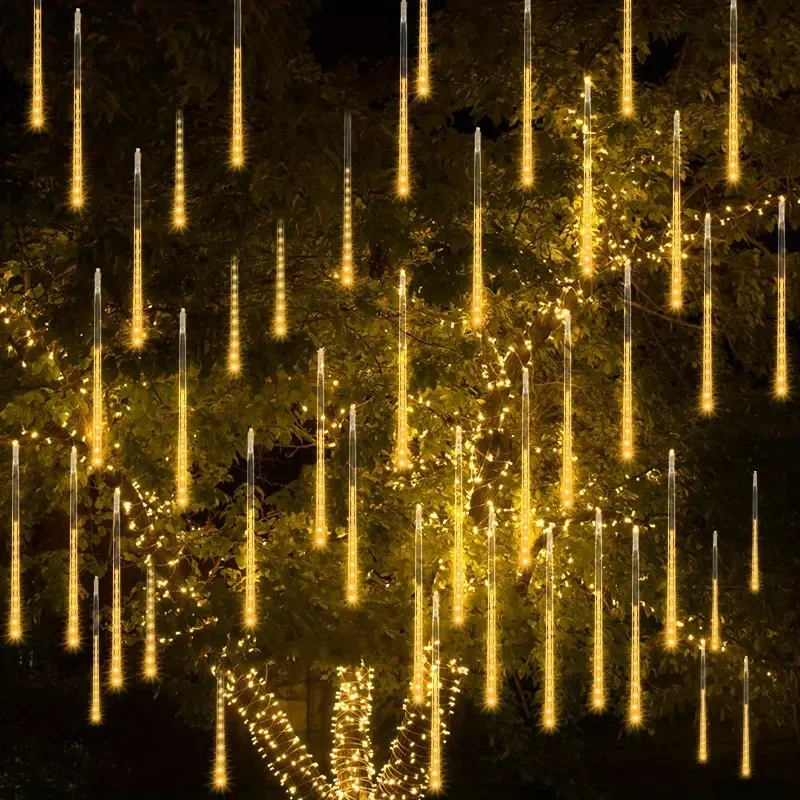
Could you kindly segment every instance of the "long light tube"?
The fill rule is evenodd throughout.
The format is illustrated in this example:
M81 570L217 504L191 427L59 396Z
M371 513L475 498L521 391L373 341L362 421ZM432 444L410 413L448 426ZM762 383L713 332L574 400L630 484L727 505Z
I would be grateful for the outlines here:
M287 308L285 266L285 228L283 219L279 219L277 223L276 236L276 262L275 285L275 304L273 330L274 339L283 339L287 334L288 329L287 320Z
M68 590L68 604L66 642L68 649L74 651L80 648L79 595L78 511L77 449L74 445L71 449L70 464L70 509L69 532L69 567Z
M440 653L440 600L438 591L434 591L433 596L431 643L431 728L430 740L431 744L429 779L428 789L434 793L441 791L442 783L441 731L442 727L440 702L441 698Z
M714 409L713 358L712 346L713 342L713 301L712 268L711 219L710 213L706 213L704 227L704 275L703 320L702 382L701 395L701 412L705 414L712 414Z
M676 110L674 114L673 125L673 146L672 169L673 184L672 195L672 221L671 270L671 282L670 303L672 310L679 310L683 304L682 269L682 224L681 213L682 209L681 190L681 141L680 112Z
M489 510L487 538L487 614L486 671L485 703L487 708L492 709L498 705L498 656L497 633L496 562L496 544L495 513L494 506L490 505Z
M640 665L640 611L639 588L639 527L634 525L633 530L632 555L632 591L631 616L630 686L629 699L628 724L631 728L639 727L642 722L642 703Z
M187 353L186 330L186 310L181 308L179 320L179 352L178 397L178 435L176 467L176 501L179 508L185 508L188 504L189 464L188 421Z
M624 0L623 31L623 61L621 107L622 115L627 117L633 115L633 64L632 41L632 0Z
M12 475L11 482L12 496L11 509L12 513L11 526L11 565L8 637L11 642L19 642L22 637L22 623L21 564L20 500L19 495L20 487L19 464L19 443L15 439L12 443Z
M215 753L213 773L213 786L216 791L224 791L228 785L225 708L225 696L224 677L222 668L218 664L216 672L216 707L215 730Z
M101 269L95 269L93 308L93 380L91 441L92 447L92 465L96 468L102 466L104 453L103 432L103 395L102 372L102 304Z
M182 108L176 109L174 182L173 199L173 224L176 230L182 230L186 225L185 188L184 141L184 124Z
M325 437L326 433L325 420L325 367L324 348L319 348L317 355L317 385L316 462L315 507L315 526L314 547L319 548L326 546L328 538L326 511L326 479L325 456Z
M532 39L531 0L525 0L524 7L524 24L523 35L524 39L523 54L523 107L522 124L523 128L522 183L525 188L533 185L533 137L532 66Z
M100 635L99 588L99 578L95 575L93 587L92 620L93 652L90 706L90 724L99 725L102 721L100 672Z
M112 553L112 635L110 684L113 689L120 689L123 684L122 641L122 632L121 567L121 529L120 506L120 490L118 486L114 491L113 500Z
M246 499L246 568L245 591L245 607L244 624L246 628L251 629L257 624L257 605L256 597L258 577L256 568L255 537L255 473L254 450L254 430L249 427L247 441L247 476Z
M240 327L239 304L239 264L238 257L232 256L230 270L230 292L229 325L228 370L231 374L238 374L241 370Z
M473 328L478 329L483 326L483 286L482 245L482 178L481 133L480 128L476 128L474 136L474 172L473 215L473 254L471 319Z
M785 198L781 197L779 201L778 228L778 258L777 281L777 335L776 356L775 395L779 398L784 398L788 395L787 356L786 312L786 243L785 220Z
M564 329L564 359L563 382L563 412L561 497L562 505L566 508L571 508L573 501L573 490L572 417L572 348L571 325L571 314L569 310L565 310L563 315Z
M135 152L134 181L134 220L133 243L133 276L131 345L135 350L143 345L145 335L144 324L142 258L142 187L141 164L141 153L138 147Z
M424 657L423 580L423 545L422 522L422 506L417 503L415 512L414 585L414 629L413 652L413 674L412 693L414 702L419 705L423 703L425 691L424 680L424 672L425 662Z
M343 218L341 282L346 287L352 286L354 278L353 249L352 200L352 118L350 110L344 113L343 175Z
M407 0L401 0L400 35L400 90L398 132L397 194L402 198L406 198L410 191L408 96L408 44L407 21Z
M716 653L720 648L720 630L719 607L719 588L718 565L718 536L717 531L714 531L712 545L712 602L711 625L710 650Z
M704 764L708 762L708 733L707 710L706 685L706 653L705 640L701 638L700 647L700 681L699 714L698 749L697 758L699 763Z
M241 0L234 0L234 39L233 62L233 89L232 112L231 151L231 166L235 169L241 169L244 165L243 103L242 54L242 41Z
M44 91L42 49L42 7L41 0L34 0L33 7L33 54L32 89L30 115L30 124L32 129L38 131L42 129L45 123L44 112Z
M729 74L729 108L728 131L728 180L733 183L738 182L740 175L739 150L739 97L738 74L738 29L737 0L731 0L730 7Z
M758 529L759 525L758 498L758 481L757 472L754 471L753 475L752 490L752 543L751 562L750 591L755 594L760 591L759 547L759 533Z
M632 315L631 292L631 263L629 258L625 261L624 282L624 331L623 354L623 392L622 415L622 443L621 452L623 460L633 459L634 445L633 416L633 388L632 365Z
M408 391L408 358L407 335L407 293L406 274L405 270L401 268L399 279L398 302L399 307L398 324L398 387L396 465L398 470L403 471L410 467L408 439L408 411L407 407Z
M531 565L531 473L530 458L531 454L530 431L530 398L529 369L525 366L522 371L521 473L520 533L519 552L519 564L521 570L529 569Z
M354 605L358 604L359 586L358 561L358 525L357 458L356 405L351 403L349 422L349 451L348 474L348 530L347 553L346 597L348 605Z
M545 638L544 703L542 717L542 725L545 730L553 730L556 726L555 681L555 625L554 608L555 582L552 526L547 528L546 541L545 598Z
M73 131L72 154L71 201L72 209L81 209L84 203L83 149L82 130L82 63L81 10L76 8L74 20L73 79Z
M464 599L465 583L463 531L464 515L463 455L462 428L457 426L455 432L454 495L454 509L453 513L454 523L453 568L453 621L455 626L461 626L464 621Z
M751 775L751 753L750 730L749 697L749 664L748 657L745 657L743 671L743 716L741 769L740 772L742 778L749 778Z
M603 576L603 532L602 511L597 507L595 514L595 568L594 591L594 626L592 704L593 709L598 712L604 709L606 701L605 694L604 637Z
M583 199L581 233L581 268L584 276L590 276L594 270L593 247L593 227L594 217L593 206L592 161L591 92L591 80L589 76L584 77L584 114L582 130L583 136Z
M145 629L145 649L143 667L143 673L146 680L156 680L158 673L156 635L156 611L155 588L155 569L152 555L149 555L146 566L146 606Z
M668 469L668 517L667 546L668 552L667 575L667 591L665 637L665 641L667 649L674 649L677 645L677 557L676 534L676 498L675 475L675 454L672 448L669 452Z
M428 28L428 0L420 0L419 7L418 67L417 84L417 93L420 98L427 98L430 93L429 37Z

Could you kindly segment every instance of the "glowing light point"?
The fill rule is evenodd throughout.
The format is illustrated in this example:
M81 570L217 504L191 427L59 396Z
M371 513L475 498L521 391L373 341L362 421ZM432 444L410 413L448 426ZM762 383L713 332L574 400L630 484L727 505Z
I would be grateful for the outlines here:
M71 450L70 463L70 502L68 602L66 641L67 649L74 651L80 648L79 596L78 509L77 449L74 445Z
M565 310L563 314L564 328L564 358L563 381L563 415L562 448L561 500L563 508L571 508L573 501L573 458L572 419L572 355L571 314L569 310Z
M453 622L456 627L461 626L464 621L464 603L465 581L463 531L464 513L463 456L462 429L458 425L455 430L454 483L454 505L453 509L454 531L453 560Z
M418 60L417 91L420 98L427 98L430 93L429 37L428 32L428 0L420 0L419 7L419 30L418 45L419 49Z
M710 648L712 652L717 652L720 648L720 630L719 607L718 554L718 535L715 530L713 533L712 554L712 603Z
M752 490L752 543L751 562L750 589L751 593L756 594L760 591L759 547L758 534L758 485L757 472L754 471L753 475Z
M273 337L278 340L283 339L287 334L288 329L287 322L287 311L285 265L285 234L284 221L280 218L277 223L276 236L276 261L275 284L275 304L273 328Z
M238 259L235 255L231 260L230 273L230 293L229 326L228 371L233 375L239 374L241 369L240 332L239 301L239 264Z
M246 562L244 626L250 630L257 625L257 614L256 597L258 576L256 566L255 519L255 474L254 451L254 430L249 427L247 442L247 476L246 499Z
M704 764L708 762L708 733L707 710L706 687L706 653L705 640L701 638L700 647L700 685L699 708L699 724L698 747L697 759L699 763Z
M12 443L11 510L11 563L9 617L8 622L8 638L13 644L22 640L22 611L21 576L21 553L20 508L19 443L15 439Z
M557 724L555 698L555 627L554 606L555 584L552 525L547 529L546 542L545 609L545 653L544 676L544 704L542 716L542 727L548 731L554 730Z
M624 0L623 29L623 59L621 105L621 114L627 117L633 115L633 62L632 39L632 0Z
M531 565L531 499L530 432L530 397L529 374L528 367L523 367L522 375L521 474L520 534L519 553L519 565L521 570L529 569Z
M216 672L216 708L215 731L215 754L212 780L214 791L225 791L228 787L227 753L226 748L225 693L224 678L221 667L218 666Z
M122 624L121 619L122 611L121 588L121 530L120 507L120 488L115 488L113 499L112 556L112 639L110 684L113 689L118 690L122 688L123 682L122 643Z
M666 610L665 641L667 649L674 649L677 645L677 558L676 535L676 501L675 478L675 457L674 450L670 450L668 465L668 532L667 597Z
M633 390L632 367L632 318L631 295L631 264L630 259L626 257L624 277L624 333L623 356L623 392L622 415L622 442L621 452L623 460L627 461L633 459Z
M93 377L91 441L92 465L96 468L101 467L103 463L103 395L102 372L102 305L101 272L99 268L95 270L93 305L94 318L93 327Z
M498 653L497 634L496 557L495 513L494 506L490 505L489 510L487 538L487 632L486 655L487 662L486 671L485 704L488 709L495 709L498 703Z
M701 412L708 415L712 414L714 409L713 362L713 301L712 268L711 221L711 217L708 212L705 216L704 231L704 284L702 333L703 337L702 364Z
M176 502L179 508L185 508L188 504L189 466L188 419L187 358L186 329L186 310L181 308L179 322L179 359L178 382L178 436L176 466Z
M134 183L134 221L133 244L133 277L132 310L131 345L133 349L138 349L143 345L145 336L144 323L142 248L142 193L141 154L138 147L135 152Z
M628 723L631 728L638 728L642 723L642 699L640 665L640 611L639 588L639 527L634 525L633 530L632 559L632 583L630 681Z
M82 89L81 54L82 50L81 29L81 14L80 9L76 9L74 19L73 79L73 131L72 154L71 207L76 210L82 208L84 201L82 126Z
M729 108L728 131L728 180L732 183L737 183L740 177L739 150L739 97L738 74L738 33L737 0L731 0L730 7L729 74Z
M431 643L431 730L430 739L431 743L428 788L430 792L435 793L442 791L442 767L441 744L442 724L440 704L441 700L440 651L440 607L438 591L434 591L433 596Z
M410 468L408 421L408 358L407 335L407 295L406 274L405 269L400 270L398 298L399 309L398 326L398 397L397 422L396 466L399 471L404 471Z
M778 230L778 259L777 282L777 332L776 355L775 390L776 397L783 399L788 396L786 310L786 243L785 220L785 198L781 197L779 201Z
M315 497L315 524L314 547L319 548L325 547L328 539L326 508L325 429L325 383L324 379L325 371L324 348L319 348L317 363L317 420L316 443L316 474Z
M400 39L400 89L398 135L397 193L400 198L407 198L410 191L408 97L408 45L407 22L407 0L401 0Z
M743 717L742 740L742 753L740 774L742 778L746 779L751 777L751 752L750 729L749 700L749 666L748 657L744 657L743 680Z
M30 117L30 125L33 130L41 131L45 124L44 111L44 91L42 51L42 9L41 0L34 0L33 9L33 53L32 86Z
M232 113L231 150L231 166L235 169L240 169L244 167L243 103L242 68L241 0L234 0L234 40L233 63L233 90Z
M592 172L592 152L591 103L591 80L588 75L584 77L584 114L582 130L583 134L583 200L581 230L581 247L580 260L582 272L586 278L594 272L593 246L593 226L594 222Z
M592 708L597 712L603 711L606 703L605 692L604 636L603 579L603 534L602 511L597 507L595 515L595 568L594 591L594 626L593 659Z
M184 144L184 131L183 110L179 107L176 111L175 163L174 172L173 217L173 224L176 230L181 230L186 226L185 189Z
M352 120L350 111L346 111L344 116L343 177L343 219L341 283L346 287L352 286L354 278L353 251L352 195Z
M474 138L474 184L473 207L473 256L471 319L472 327L477 330L483 326L484 319L483 298L482 237L482 227L481 134L480 128L476 128Z
M532 186L534 177L533 140L533 111L532 88L532 43L531 0L525 0L524 7L524 20L523 91L522 137L523 143L522 168L522 186L527 187Z
M346 597L348 605L355 606L358 602L359 585L358 562L358 541L357 508L358 504L357 491L357 449L356 408L355 404L351 404L350 408L349 427L348 497L348 530L347 553Z
M673 310L679 310L683 306L682 267L682 227L681 212L682 208L681 191L681 142L680 113L677 109L674 113L673 130L673 146L672 169L673 184L672 197L671 264L671 281L670 304Z
M93 587L93 600L92 611L93 651L90 709L90 724L99 725L102 721L100 674L100 641L99 582L99 578L95 575Z
M423 703L425 694L424 677L425 666L424 649L423 586L423 544L422 521L422 506L417 503L415 513L414 586L414 625L412 694L414 703L418 705Z
M143 673L146 680L155 680L158 676L156 633L156 610L155 587L155 570L152 555L148 557L146 568L146 606L145 629L145 648L143 668Z

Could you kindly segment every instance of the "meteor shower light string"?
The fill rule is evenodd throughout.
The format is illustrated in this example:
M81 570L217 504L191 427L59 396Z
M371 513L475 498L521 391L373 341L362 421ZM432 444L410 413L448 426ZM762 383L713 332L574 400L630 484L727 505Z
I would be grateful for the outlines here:
M276 240L276 268L275 291L275 307L273 333L275 339L283 339L287 333L286 300L285 259L285 234L284 221L280 218L277 223Z
M32 129L38 131L44 127L44 102L42 48L42 9L41 0L34 0L33 29L33 61L31 107L30 112L30 124Z
M68 607L66 644L69 650L77 650L80 646L79 597L78 533L77 449L74 445L71 450L70 463L70 507L69 554Z
M603 589L603 533L602 512L598 507L595 514L595 569L594 592L594 628L592 705L594 710L600 711L605 708L604 630Z
M187 375L186 310L181 308L179 320L179 364L178 387L178 437L176 475L176 501L179 508L185 508L188 504L189 460L188 451L188 415L187 404L188 400Z
M753 475L752 490L752 543L751 564L750 587L751 593L758 593L760 589L759 548L759 533L758 529L759 525L758 500L758 483L757 472L754 471Z
M453 621L456 626L462 626L464 619L464 588L465 584L463 531L464 513L463 462L463 453L462 430L458 425L455 432L455 466L454 493L454 541L453 564Z
M545 599L545 648L544 703L542 719L542 725L545 730L553 730L556 725L555 690L555 634L554 603L555 585L552 525L547 530L546 538Z
M729 109L728 132L728 180L733 183L737 182L740 176L739 153L739 107L738 66L738 33L737 0L731 0L730 7L729 75Z
M185 192L184 147L184 133L183 110L179 107L176 111L175 169L174 182L173 217L173 225L177 230L181 230L186 226Z
M473 259L472 282L472 328L479 329L483 324L483 279L482 256L482 198L481 133L480 128L476 128L474 136L474 184L473 207Z
M246 628L250 629L256 626L257 620L256 602L257 580L255 544L255 475L254 452L254 430L249 427L247 441L247 475L246 498L246 559L245 614L244 623Z
M631 264L630 259L626 259L624 277L624 349L622 427L622 458L627 461L633 458L633 391L632 368L632 318L631 295Z
M699 709L699 735L697 759L699 763L704 764L708 762L708 746L707 735L708 731L707 714L706 687L706 655L705 640L701 638L700 647L700 686Z
M561 491L562 505L566 508L571 507L573 500L573 466L572 443L572 350L571 327L571 314L569 310L565 310L563 315L564 327L564 359L563 382L563 401L562 468Z
M751 757L750 726L749 701L749 666L748 657L744 657L743 680L743 717L742 740L741 778L749 778L751 775Z
M524 26L523 87L523 146L522 169L522 183L526 188L533 185L533 148L532 91L532 45L531 0L525 0L524 9Z
M622 114L627 117L633 115L633 65L632 42L632 0L624 0L623 41L623 71L622 94Z
M400 39L400 98L398 130L398 160L397 193L401 198L405 198L409 195L410 187L409 167L408 94L408 47L407 24L407 0L401 0Z
M786 304L786 243L785 220L785 198L781 197L779 201L778 228L777 310L777 332L775 393L778 398L785 398L788 392L787 361Z
M102 373L102 302L101 273L100 269L95 269L93 304L94 319L93 324L93 380L91 441L92 445L92 464L95 468L103 466L103 396Z
M234 0L234 41L233 64L233 91L232 114L231 159L231 164L234 169L241 169L244 165L243 116L242 60L241 7L241 0Z
M590 276L594 270L593 257L593 217L592 155L591 100L591 79L585 75L584 82L583 157L583 199L581 233L581 268L584 276Z
M677 645L677 583L676 512L675 465L675 454L672 448L669 452L668 467L668 544L667 589L666 624L665 629L666 647L673 650Z
M519 561L520 569L525 570L531 567L531 488L530 455L530 401L529 370L525 366L522 372L522 410L521 441L521 491Z
M428 0L420 0L419 7L419 37L418 41L419 53L418 70L417 91L420 98L427 98L430 93L429 54L428 17Z
M711 215L706 212L704 226L704 285L703 308L703 324L702 335L703 339L702 366L701 411L705 414L713 414L714 406L713 365L712 342L713 330L712 246L711 241Z
M346 287L352 286L354 278L353 253L352 204L352 119L350 111L346 111L344 117L344 134L343 157L344 168L343 183L343 216L342 263L341 278L342 284Z
M496 590L496 558L495 512L494 506L490 505L489 510L487 540L487 607L486 678L485 701L487 708L492 709L496 707L498 702L498 664Z
M720 648L719 594L718 563L718 535L716 531L713 532L712 553L712 604L711 627L711 635L710 648L712 652L717 652Z
M74 19L73 84L73 129L72 162L71 204L73 209L80 209L84 202L83 167L82 120L82 78L81 69L82 63L81 16L80 9L76 9Z
M433 592L433 601L431 642L431 747L429 781L429 790L434 793L442 790L441 725L440 695L441 691L440 666L440 603L438 590Z
M216 672L216 710L215 733L215 754L213 776L213 786L218 791L224 791L228 785L225 717L225 698L224 677L222 668L218 664Z
M398 329L398 395L397 418L397 444L396 461L397 469L401 471L409 469L408 426L408 412L407 408L408 390L408 361L407 338L407 295L406 274L405 269L400 269L398 299L399 306Z
M629 726L633 728L640 726L642 722L642 708L640 662L640 612L639 589L639 527L634 525L633 530L632 557L632 583L630 681L629 710L628 718Z
M325 369L324 348L319 348L317 364L317 421L316 444L316 474L315 497L315 529L314 546L319 549L327 544L326 497L325 442L325 386L324 377Z
M356 418L356 405L351 403L349 422L348 502L348 527L346 597L349 605L356 605L358 601L359 582L358 567L357 481L357 441Z
M424 648L423 637L424 633L423 606L423 549L422 526L422 506L417 503L415 512L414 587L414 630L413 653L413 681L412 690L414 703L418 705L423 704L425 691L424 680Z
M112 689L121 689L123 682L122 660L121 583L121 530L120 507L120 490L118 486L114 491L113 500L112 555L112 637L111 660L111 676L110 681Z
M95 575L93 587L92 621L93 651L90 714L90 721L92 725L99 725L102 721L100 675L100 646L99 635L100 629L99 606L99 578Z
M8 631L8 637L11 642L18 642L22 639L21 596L21 556L20 508L19 443L15 439L12 443L12 469L11 488L12 492L11 505L11 552L10 601Z
M152 554L147 559L146 572L146 592L145 649L143 671L146 680L155 680L158 674L156 648L155 572Z
M231 374L238 374L241 368L240 345L239 300L239 264L238 259L235 255L231 260L230 273L229 343L228 370Z
M143 284L142 269L142 192L141 159L140 148L135 150L134 185L134 220L133 243L133 281L132 304L132 347L136 349L142 346L144 339Z

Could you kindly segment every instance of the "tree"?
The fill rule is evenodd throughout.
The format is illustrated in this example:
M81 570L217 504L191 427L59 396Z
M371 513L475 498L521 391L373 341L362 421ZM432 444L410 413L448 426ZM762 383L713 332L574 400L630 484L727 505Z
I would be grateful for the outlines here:
M315 4L274 2L244 9L246 169L230 170L231 14L199 4L143 2L83 7L84 148L88 207L77 215L66 206L71 128L71 4L58 3L44 14L47 130L23 135L23 118L4 127L2 254L5 327L3 439L20 439L26 638L33 645L41 615L64 616L69 452L74 443L82 459L80 489L82 608L96 573L107 602L112 492L120 486L125 508L123 546L127 675L133 676L143 631L145 558L153 557L158 578L161 674L207 676L224 652L233 671L303 660L318 675L364 659L374 668L382 720L396 716L409 679L413 578L413 508L425 509L425 597L438 588L449 616L454 430L462 425L469 457L468 614L463 629L444 628L442 649L472 667L472 695L478 697L484 654L487 507L497 508L503 702L492 725L523 778L584 785L548 759L548 739L532 738L540 719L544 589L540 537L530 573L517 570L521 368L528 363L532 374L533 496L538 532L555 525L559 718L567 728L586 712L591 640L594 506L601 506L606 524L607 653L610 712L623 715L626 701L631 525L642 530L643 669L648 723L691 712L697 699L698 639L708 628L711 529L722 531L721 607L727 646L710 667L710 704L736 731L742 656L751 656L754 727L797 725L796 592L787 582L799 553L790 537L769 543L762 596L747 597L749 471L745 442L785 436L791 411L768 400L773 353L776 196L794 181L797 12L789 3L753 2L740 15L743 179L734 187L725 183L729 15L719 3L637 4L635 117L619 117L619 4L543 3L534 14L535 186L524 192L520 184L522 8L454 0L433 17L433 100L411 104L411 197L403 203L394 196L397 67L394 50L369 69L346 59L324 70L309 47L308 21ZM583 73L593 75L596 272L589 280L577 268ZM684 143L685 311L667 311L672 116L680 109ZM701 219L707 209L713 217L716 418L697 415L702 308ZM93 471L85 462L90 411L92 279L102 269L107 466ZM393 468L398 273L409 276L411 472ZM255 428L260 624L241 648L247 427ZM362 602L355 610L344 604L348 408L358 408ZM191 452L190 505L183 514L173 506L178 312L187 309ZM472 243L472 134L477 124L483 133L484 249L487 322L480 334L470 332L467 315ZM672 446L678 461L680 648L663 649L666 542L666 458ZM129 350L133 152L142 150L145 293L149 334L142 352ZM627 256L633 261L635 462L618 459L622 355L622 267ZM564 308L572 313L577 504L569 515L559 505ZM329 546L312 549L316 348L325 347ZM343 110L353 111L356 282L350 292L339 285ZM30 63L30 8L4 14L2 58L24 98ZM281 342L271 339L276 223L285 219L290 333ZM179 106L185 121L188 228L176 233L171 225L174 114ZM227 374L229 261L239 256L243 373ZM786 465L788 441L776 438L772 463ZM8 469L0 494L9 503Z

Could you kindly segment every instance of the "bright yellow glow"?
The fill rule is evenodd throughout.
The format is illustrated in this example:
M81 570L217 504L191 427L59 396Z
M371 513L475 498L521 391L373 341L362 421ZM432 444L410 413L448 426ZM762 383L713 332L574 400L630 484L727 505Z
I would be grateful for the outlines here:
M292 784L291 780L282 784L293 794L292 789L299 789L297 797L326 797L351 798L355 800L368 800L376 796L373 784L374 769L370 733L372 707L373 671L363 665L359 667L349 668L338 667L337 671L340 683L335 696L333 727L333 747L330 754L336 790L306 793L305 789ZM428 770L424 766L420 770L421 783L429 779ZM297 762L295 756L291 762L294 766ZM302 781L308 786L307 780Z
M346 287L352 286L354 278L353 249L352 200L352 121L350 112L346 110L344 118L343 174L343 220L341 283Z
M545 606L545 639L544 702L542 718L542 725L545 730L552 730L556 727L557 721L555 699L555 626L554 605L555 585L552 525L547 529L546 545Z
M187 403L188 399L187 380L186 323L186 316L185 309L181 309L179 325L179 364L178 387L178 436L176 466L176 501L179 508L185 508L188 504L189 466L188 417Z
M591 122L591 79L585 75L584 83L583 154L583 197L581 231L581 250L580 259L583 276L590 276L594 271L593 248L593 229L594 217L593 206Z
M677 632L677 576L676 515L675 466L675 457L674 450L670 449L669 453L668 470L668 533L667 596L666 609L665 640L666 647L671 650L677 646L678 637Z
M79 584L78 543L78 509L77 482L77 449L74 445L71 450L70 465L70 516L69 541L68 613L67 618L66 644L68 649L74 651L80 648Z
M74 53L73 76L73 129L72 162L71 203L72 209L81 209L84 203L82 128L82 109L81 36L81 10L76 8L74 20Z
M239 264L238 259L235 255L231 260L230 273L230 293L229 326L228 371L233 375L240 373L241 368L239 300Z
M183 111L179 107L176 111L175 165L174 175L173 218L173 225L177 230L181 230L186 226L185 189L184 144L184 134Z
M760 591L759 548L758 535L758 487L757 472L754 471L753 475L752 492L752 547L751 560L750 591L755 594Z
M399 310L398 325L398 396L397 419L396 466L399 471L407 470L410 466L407 399L408 401L408 359L407 336L407 298L406 275L405 269L400 270L398 297Z
M440 653L440 627L439 592L434 590L433 598L431 645L431 701L430 764L428 788L431 793L439 793L442 789L442 762L441 747L442 725L440 702L441 698Z
M748 657L744 657L743 685L743 717L742 740L742 751L740 775L745 779L751 777L751 757L750 726L749 703L749 668Z
M30 124L32 129L37 131L42 129L45 123L44 112L43 68L42 55L42 15L41 0L34 0L33 29L33 54L32 89L30 115Z
M713 534L712 555L712 603L710 649L713 653L719 651L720 647L720 635L718 569L718 535L715 530Z
M326 546L328 538L326 511L326 480L325 457L325 388L324 375L325 371L324 348L319 348L317 366L317 413L316 458L315 513L315 524L314 547L319 548Z
M573 502L573 489L572 416L572 350L571 327L571 314L569 310L565 310L563 315L564 327L564 361L563 384L563 410L562 453L561 498L563 507L570 508Z
M708 762L708 734L706 688L706 655L705 640L701 638L700 647L700 669L701 673L700 680L699 715L698 749L697 758L699 763L704 764Z
M642 723L642 699L640 665L640 612L639 589L639 527L634 525L633 530L632 561L632 589L631 622L630 681L628 723L631 728L639 727Z
M417 503L415 513L414 586L414 626L412 696L415 704L419 705L423 703L425 694L424 675L425 668L424 649L424 629L423 606L424 589L423 582L423 546L422 523L422 506Z
M522 129L523 134L522 179L523 186L528 187L532 186L534 169L533 160L533 113L532 90L532 46L531 33L532 29L531 16L531 0L525 0L524 9L524 25L523 90L523 100Z
M142 197L141 154L138 147L135 152L134 187L134 221L133 244L133 277L132 310L131 344L132 348L137 349L143 345L145 336L142 265Z
M673 132L673 162L672 221L671 264L671 283L670 304L673 310L679 310L683 304L682 271L682 227L681 212L682 208L681 193L681 146L680 113L677 109L674 113Z
M460 627L464 621L464 600L465 582L463 528L464 516L463 458L462 428L457 425L455 433L455 450L454 507L453 511L454 529L453 574L453 624Z
M408 81L407 4L406 0L401 0L400 45L400 98L398 132L398 157L397 180L397 193L399 197L404 198L408 197L410 190L409 161L409 132L408 109Z
M254 451L254 432L252 428L248 429L247 447L247 475L246 498L246 561L244 626L250 630L257 625L257 612L256 597L258 576L256 568L255 535L255 474Z
M739 98L738 75L738 33L737 0L731 0L730 7L729 77L729 108L728 131L728 180L733 183L738 182L740 175L739 152Z
M786 316L786 251L785 228L785 198L781 197L779 201L778 232L778 263L777 286L777 339L776 354L775 395L779 398L785 398L788 393Z
M420 98L427 98L430 93L429 37L428 30L428 0L420 0L419 7L419 34L418 43L419 51L417 85L417 92Z
M110 684L112 688L117 690L121 688L123 684L122 643L122 620L121 579L121 529L120 506L120 490L118 486L114 491L113 502L112 553L112 639Z
M100 627L99 606L99 579L95 575L93 589L93 650L92 673L90 708L90 724L99 725L102 721L100 674L100 642L99 631Z
M521 570L529 569L531 565L531 478L530 455L530 401L529 370L525 366L522 372L522 404L521 445L521 488L520 521L519 564Z
M473 208L473 259L472 282L471 322L474 329L478 329L482 327L484 320L483 294L482 239L482 223L481 138L480 128L476 128L474 139L474 185Z
M221 669L218 665L216 673L217 682L216 691L215 752L212 781L214 791L225 791L228 787L228 783L225 718L225 698L224 677Z
M632 319L631 296L631 264L628 257L625 262L624 285L624 333L623 356L623 388L621 453L623 460L629 460L633 458L634 449L633 416L633 389L632 366Z
M275 304L273 330L273 337L279 340L287 336L286 280L285 282L285 238L284 223L281 218L277 223L276 238L276 262L275 285Z
M351 404L350 409L348 481L348 529L347 552L346 597L348 604L352 606L358 603L359 584L358 563L358 529L357 518L358 514L357 479L357 449L356 408L355 404Z
M632 40L632 0L624 0L623 37L623 57L622 80L621 111L623 116L631 116L633 112L633 63Z
M20 531L19 466L19 443L15 439L12 443L12 475L11 486L12 490L11 553L10 602L9 606L8 639L12 642L19 642L22 638L22 621L21 574Z
M485 703L487 708L492 709L498 705L498 651L497 636L496 559L495 513L494 506L490 505L489 510L487 538L487 613L486 674Z
M235 169L241 169L244 165L243 104L242 71L242 48L241 25L241 0L234 0L234 41L233 64L233 91L232 114L231 149L231 166Z
M710 214L705 214L704 232L704 285L703 308L703 330L701 408L702 414L712 414L714 410L713 363L712 345L713 341L713 304L712 271L711 220Z
M606 704L605 689L604 644L603 574L603 534L602 511L597 507L595 515L595 569L594 592L594 626L593 659L592 708L598 712L603 710Z
M100 269L96 269L95 274L93 305L94 318L93 329L93 383L92 406L92 426L91 433L92 465L96 468L102 466L103 462L103 395L102 372L102 307L101 274Z
M143 671L146 680L155 680L158 675L156 633L155 574L153 561L151 555L146 564L146 607L145 630L145 649Z

